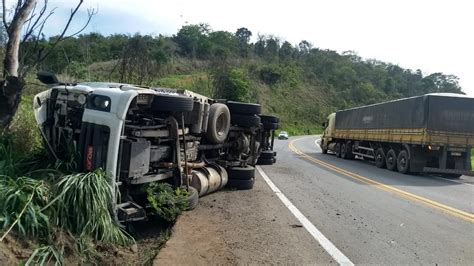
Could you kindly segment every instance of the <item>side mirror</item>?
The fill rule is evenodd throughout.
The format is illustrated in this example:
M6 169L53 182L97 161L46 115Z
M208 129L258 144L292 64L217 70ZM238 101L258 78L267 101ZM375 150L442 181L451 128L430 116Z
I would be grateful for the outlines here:
M47 85L55 85L59 83L59 81L55 74L45 71L41 71L37 73L37 79L43 83Z

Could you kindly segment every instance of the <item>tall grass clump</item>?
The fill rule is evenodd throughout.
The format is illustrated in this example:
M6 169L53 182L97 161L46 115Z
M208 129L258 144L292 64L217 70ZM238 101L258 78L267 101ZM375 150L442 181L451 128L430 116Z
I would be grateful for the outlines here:
M55 186L58 195L55 206L57 223L66 229L79 236L91 236L96 240L113 244L126 245L133 243L134 241L120 226L112 216L112 204L114 201L114 192L104 172L100 170L92 172L67 175L61 177Z
M48 236L51 231L51 226L48 215L42 207L46 205L50 199L50 189L46 182L26 177L13 178L6 176L0 176L0 226L2 233L1 241L12 229L21 236L43 237Z

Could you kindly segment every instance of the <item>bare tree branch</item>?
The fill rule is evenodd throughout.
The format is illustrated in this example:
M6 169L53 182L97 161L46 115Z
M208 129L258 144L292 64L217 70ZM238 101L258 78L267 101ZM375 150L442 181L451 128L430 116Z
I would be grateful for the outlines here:
M7 24L6 17L6 0L2 0L2 16L3 24L8 35L9 28Z
M36 8L36 3L33 10L33 14L31 16L27 27L26 32L23 38L23 42L27 40L34 32L36 29L39 22L43 16L47 9L48 1L49 0L44 0L44 4L37 17L35 21L34 21L32 25L31 22L36 15L34 12L34 11ZM50 14L52 12L51 10Z
M71 10L71 13L67 22L61 33L45 54L41 55L39 55L37 62L34 64L36 65L46 59L61 41L72 37L78 34L84 30L89 24L92 18L96 13L95 13L94 9L88 10L88 18L85 24L80 30L75 33L71 35L65 36L68 29L72 20L83 3L83 0L80 0L78 4L75 8L75 9Z

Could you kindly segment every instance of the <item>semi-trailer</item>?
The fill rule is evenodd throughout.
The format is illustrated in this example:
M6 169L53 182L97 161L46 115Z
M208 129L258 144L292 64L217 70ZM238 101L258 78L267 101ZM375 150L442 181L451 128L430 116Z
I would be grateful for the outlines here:
M440 174L447 177L459 177L463 175L474 175L471 164L471 150L474 146L474 98L458 94L437 93L407 98L365 106L340 111L330 114L323 125L325 129L320 144L323 153L330 151L334 152L338 158L352 159L357 156L367 160L373 160L376 166L405 174L426 172Z

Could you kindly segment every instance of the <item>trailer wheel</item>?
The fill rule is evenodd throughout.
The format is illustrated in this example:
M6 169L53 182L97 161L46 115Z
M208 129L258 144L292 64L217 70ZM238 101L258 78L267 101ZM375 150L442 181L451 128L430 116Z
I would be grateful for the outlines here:
M388 170L395 171L397 170L397 157L396 152L392 149L390 149L387 154L386 157L386 166Z
M279 123L279 118L274 116L262 115L260 115L260 117L262 122Z
M255 115L248 115L232 114L231 117L231 124L236 125L247 128L254 127L256 127L260 125L260 117Z
M264 121L261 123L263 124L263 128L266 130L273 130L278 129L279 124L277 123L275 123Z
M276 158L267 159L259 158L257 161L257 165L273 165L274 163L274 161Z
M386 166L386 161L385 154L383 150L383 148L379 148L376 150L375 157L375 163L376 167L381 168L385 168Z
M459 174L443 174L442 177L449 179L458 179L463 175Z
M354 158L353 154L352 153L352 148L349 142L348 142L341 144L341 158L349 160Z
M211 105L209 112L208 125L206 134L206 138L211 142L215 144L219 144L223 143L226 139L229 132L230 126L230 112L227 106L219 103L216 103Z
M232 114L240 114L249 115L260 114L261 112L261 105L259 104L246 103L231 101L227 101L227 105L230 110Z
M341 145L342 144L338 143L335 145L335 153L336 157L340 158L341 156Z
M259 158L264 159L273 159L274 157L274 152L272 151L262 151Z
M403 174L408 174L409 172L409 158L408 153L406 150L402 150L399 154L397 160L397 166L398 172L402 173Z

